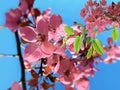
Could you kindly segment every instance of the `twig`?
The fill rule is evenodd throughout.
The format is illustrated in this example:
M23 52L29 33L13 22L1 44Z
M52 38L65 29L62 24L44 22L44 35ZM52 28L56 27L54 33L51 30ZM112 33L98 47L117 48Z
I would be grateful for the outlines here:
M14 54L0 54L0 58L3 57L18 57L18 55Z

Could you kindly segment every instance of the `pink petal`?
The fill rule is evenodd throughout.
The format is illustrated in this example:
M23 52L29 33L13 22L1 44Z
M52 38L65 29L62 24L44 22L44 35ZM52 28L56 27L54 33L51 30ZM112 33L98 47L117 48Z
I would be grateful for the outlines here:
M25 27L20 27L20 32L19 33L23 40L27 41L28 42L32 42L36 41L36 38L37 34L34 29L35 28L29 27L31 26L27 26Z
M65 85L65 90L74 90L74 88L69 85Z
M59 46L57 46L54 52L55 53L61 55L63 57L65 57L66 56L65 51L66 49Z
M56 36L59 38L65 36L66 36L66 34L64 30L64 28L66 25L65 24L61 24L57 29L56 32Z
M107 56L104 60L104 61L106 64L115 63L116 62L115 57L109 57Z
M28 8L28 5L26 1L27 0L20 0L20 4L19 8L23 13L27 13L26 12Z
M38 32L45 35L49 35L48 34L49 27L48 29L48 24L45 20L41 19L37 22L36 28L37 27Z
M52 69L54 73L55 71L55 73L59 70L60 64L60 56L56 54L53 54L53 55L49 57L47 61L47 65L51 68L51 71Z
M41 48L42 52L48 55L54 54L53 53L55 49L55 48L52 43L51 43L47 41L46 41L42 43Z
M58 62L53 71L55 72L53 73L57 73L60 67L60 61L58 61Z
M114 46L114 50L115 58L120 60L120 47L116 46Z
M26 0L27 4L28 4L28 8L31 8L33 5L35 0Z
M55 14L51 16L50 20L50 24L52 28L56 29L58 27L60 27L58 26L62 23L62 19L60 15Z
M113 42L112 37L109 37L108 39L108 43L111 47L113 44Z
M31 43L27 45L24 52L24 59L28 61L29 62L35 62L39 60L39 59L43 57L43 54L41 50L40 49L39 45L38 45L35 43Z
M89 88L89 80L87 78L83 78L77 81L76 82L76 86L77 90L88 90Z
M24 61L24 65L26 69L31 69L32 67L31 63L27 61Z
M63 76L65 75L61 75L59 78L60 82L66 85L69 85L73 83L71 82L73 82L71 77L68 77L70 78Z
M51 8L48 8L47 10L43 12L42 17L43 15L43 19L46 19L44 20L49 21L51 14Z
M9 30L10 28L12 32L15 32L18 28L18 22L20 19L21 15L21 11L17 8L18 9L13 10L15 9L11 9L10 12L6 13L6 22L5 26L9 28Z
M80 13L81 16L84 17L85 17L86 13L87 15L88 9L87 8L83 8Z
M74 47L73 43L74 45L74 39L76 38L72 37L68 39L66 43L66 47L72 52L75 52L73 47Z
M78 80L83 77L84 73L79 70L78 70L73 73L74 79L74 81Z
M14 82L12 85L12 86L11 90L22 90L22 89L19 84L18 82Z
M51 31L49 31L48 34L48 41L52 40L53 39L56 41L57 40L56 33L55 33Z

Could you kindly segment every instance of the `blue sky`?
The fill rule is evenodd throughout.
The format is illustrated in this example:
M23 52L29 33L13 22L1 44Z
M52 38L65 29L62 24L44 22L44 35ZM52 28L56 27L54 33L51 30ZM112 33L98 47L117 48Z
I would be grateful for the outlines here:
M82 22L83 24L83 20L80 19L80 11L82 7L83 9L85 2L86 4L87 0L36 0L34 7L38 7L41 11L45 10L50 7L52 9L52 13L56 13L60 14L63 18L63 22L69 25L72 25L74 21ZM98 73L97 71L94 78L90 78L90 90L120 90L120 84L119 86L120 76L120 69L119 71L120 65L120 61L117 61L117 63L108 65L101 63L97 66L100 70ZM9 57L3 57L1 58L0 59L0 90L5 90L11 86L11 85L14 81L18 81L20 78L20 69L19 62L17 58ZM16 50L14 34L6 28L2 29L0 29L0 54L16 54ZM9 8L14 8L18 5L18 1L20 0L1 0L0 3L0 25L4 25L5 23L5 13L11 9ZM111 32L107 32L104 34L100 34L98 38L102 41L103 44L106 44L106 40L108 36L111 36ZM58 88L55 90L63 90L64 88L61 84L57 84L56 88ZM112 1L117 2L120 0L107 0L110 4ZM120 45L120 40L119 38L118 44ZM98 1L100 0L96 0Z

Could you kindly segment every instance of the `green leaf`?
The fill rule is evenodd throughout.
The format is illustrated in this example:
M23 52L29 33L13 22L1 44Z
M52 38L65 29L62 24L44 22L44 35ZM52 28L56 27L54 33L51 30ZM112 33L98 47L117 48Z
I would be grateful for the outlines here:
M89 37L87 37L86 40L86 46L91 42L91 38Z
M97 29L94 30L94 31L94 32L97 37L98 33Z
M93 51L93 47L91 46L88 51L87 54L87 59L89 59L92 55Z
M112 32L112 39L117 42L119 37L119 33L118 28L114 28Z
M98 39L94 39L92 43L92 45L94 49L94 51L95 49L97 53L101 55L104 53L104 49L101 43Z
M82 41L80 36L76 36L74 42L74 49L76 52L77 54L79 52L82 45Z
M67 34L69 36L74 35L74 31L70 26L66 26L65 25L64 30Z

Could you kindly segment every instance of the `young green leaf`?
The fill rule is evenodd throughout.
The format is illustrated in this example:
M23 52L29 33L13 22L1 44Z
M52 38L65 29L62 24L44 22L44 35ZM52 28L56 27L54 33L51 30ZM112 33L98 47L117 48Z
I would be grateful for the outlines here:
M82 41L80 36L76 36L74 42L74 49L76 52L77 54L79 52L82 45Z
M87 37L86 40L86 46L91 42L91 38L89 37Z
M93 51L93 47L91 46L88 51L87 54L87 59L89 59L92 55Z
M64 30L67 34L69 36L74 35L74 31L70 26L66 26L65 25Z
M118 28L114 28L112 32L112 39L117 42L119 37L119 33Z
M101 43L98 39L94 39L92 43L92 45L94 49L94 51L95 49L97 53L101 55L104 53L104 49Z
M94 30L94 31L94 32L97 37L98 33L97 29Z

